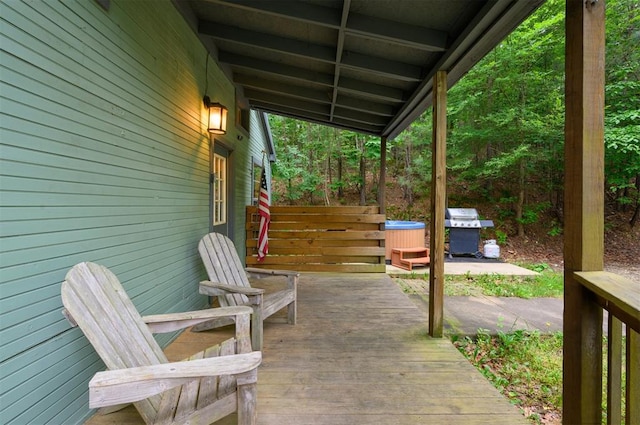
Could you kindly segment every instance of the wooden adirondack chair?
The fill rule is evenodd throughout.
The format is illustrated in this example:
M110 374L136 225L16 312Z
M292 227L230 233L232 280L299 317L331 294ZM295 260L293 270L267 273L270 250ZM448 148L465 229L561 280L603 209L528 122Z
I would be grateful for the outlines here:
M296 308L298 272L282 270L270 270L254 268L244 268L232 241L224 235L216 233L209 233L202 238L197 247L208 274L209 280L200 283L199 290L201 294L217 297L221 306L232 306L247 305L253 308L251 323L252 346L254 350L261 350L263 343L263 320L285 307L288 307L287 322L295 325L297 312ZM248 277L259 279L270 276L284 276L287 280L287 288L276 292L265 294L264 289L252 288ZM211 329L228 323L220 320L201 324L193 328L197 331Z
M261 361L261 352L251 352L249 336L249 316L252 310L247 307L220 308L191 312L141 317L115 275L105 267L92 263L79 263L69 271L62 285L63 312L72 324L80 327L106 365L109 370L95 374L89 384L90 407L117 406L107 410L115 411L133 402L146 424L208 424L237 411L239 424L256 424L256 395L257 369ZM151 332L170 332L219 317L229 315L235 317L236 337L195 355L186 361L169 363Z

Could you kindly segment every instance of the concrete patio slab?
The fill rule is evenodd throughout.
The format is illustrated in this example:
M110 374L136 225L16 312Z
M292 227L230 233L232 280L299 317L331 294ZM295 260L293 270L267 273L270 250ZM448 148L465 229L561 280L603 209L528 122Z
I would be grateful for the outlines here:
M509 263L492 261L486 262L445 262L445 275L464 275L469 274L473 275L486 274L493 274L517 276L537 276L537 272ZM387 264L386 269L387 274L394 275L400 275L407 274L418 275L429 274L429 267L416 267L411 271L406 270Z

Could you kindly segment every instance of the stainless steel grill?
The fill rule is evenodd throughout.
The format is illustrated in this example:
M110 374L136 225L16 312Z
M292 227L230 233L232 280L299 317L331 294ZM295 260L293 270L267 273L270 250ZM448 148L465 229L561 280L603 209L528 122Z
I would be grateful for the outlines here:
M472 255L478 258L482 257L482 253L479 251L480 235L481 228L488 227L493 227L493 221L489 220L480 220L476 209L472 208L447 208L445 211L445 228L449 228L449 256L458 255Z

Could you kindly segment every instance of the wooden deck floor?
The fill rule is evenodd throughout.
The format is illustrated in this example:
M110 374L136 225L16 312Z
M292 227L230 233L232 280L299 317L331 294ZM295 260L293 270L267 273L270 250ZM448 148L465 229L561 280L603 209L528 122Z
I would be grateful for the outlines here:
M528 423L515 407L511 406L452 345L447 339L432 339L426 336L426 317L385 274L304 274L301 278L298 297L298 325L290 326L278 317L265 323L263 363L259 370L258 399L258 423L267 425L304 424L347 425L472 424L512 425ZM216 341L224 331L200 333L185 332L166 351L169 358L179 359L204 348ZM89 425L143 423L133 408L128 408L115 414L91 418ZM235 417L230 417L217 423L222 425L235 424Z

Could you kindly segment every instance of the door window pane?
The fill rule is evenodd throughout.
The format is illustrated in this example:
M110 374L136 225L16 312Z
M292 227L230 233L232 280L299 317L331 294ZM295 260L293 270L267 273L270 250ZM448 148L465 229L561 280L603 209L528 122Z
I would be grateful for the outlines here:
M213 172L214 176L213 183L213 226L227 223L227 218L226 214L227 208L227 193L226 189L227 185L227 159L220 155L214 153L213 164Z

